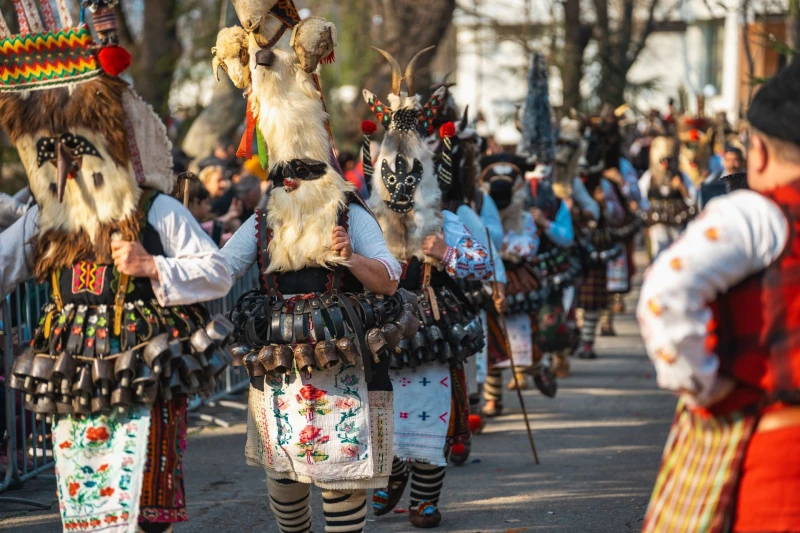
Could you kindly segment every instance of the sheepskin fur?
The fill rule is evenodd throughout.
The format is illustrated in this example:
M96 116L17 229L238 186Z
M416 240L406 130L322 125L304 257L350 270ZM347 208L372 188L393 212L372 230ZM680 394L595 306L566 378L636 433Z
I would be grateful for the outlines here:
M335 25L319 17L308 17L294 28L289 44L294 48L303 70L308 73L314 72L321 60L333 52L338 43L338 38Z
M248 34L244 29L238 26L222 29L217 36L216 45L211 51L214 56L213 65L214 74L219 79L218 67L223 68L236 87L243 90L250 86L251 76L249 67Z
M428 260L422 251L422 242L426 236L442 234L443 222L441 211L441 193L435 174L432 151L416 130L402 132L390 127L381 145L372 180L372 191L369 203L384 233L389 251L400 261L406 261L414 257L423 260ZM422 164L424 174L413 196L414 208L406 213L396 213L385 203L391 196L383 183L381 168L384 159L394 171L398 152L406 158L409 168L413 165L413 160L418 159ZM389 99L391 110L408 109L422 110L420 96L410 96L401 92L401 96L389 95ZM365 90L363 94L365 101L369 101L375 95ZM439 98L443 97L445 88L441 87L435 94Z
M272 8L278 3L277 0L233 0L233 4L238 17L245 31L255 38L253 42L257 42L263 46L281 29L283 23L271 13ZM288 41L285 37L280 40L278 46L284 48L288 45ZM251 52L258 51L251 48Z
M290 271L312 266L331 267L345 262L331 250L333 229L337 224L339 211L346 202L346 194L355 190L331 165L332 149L326 125L327 116L312 76L300 68L295 51L275 50L275 62L269 69L255 65L255 54L251 40L252 108L268 148L270 170L293 159L309 158L327 163L327 172L320 180L301 182L296 190L289 192L279 186L273 189L269 202L267 222L274 232L270 247L270 271Z

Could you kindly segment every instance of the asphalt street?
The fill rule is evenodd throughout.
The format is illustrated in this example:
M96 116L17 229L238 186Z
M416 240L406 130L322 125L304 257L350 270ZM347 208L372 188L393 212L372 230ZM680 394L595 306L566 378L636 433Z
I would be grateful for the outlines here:
M506 391L506 416L490 421L483 434L475 438L469 465L448 468L441 508L444 519L438 531L451 533L596 532L619 533L639 531L676 401L671 395L657 390L653 369L646 357L633 315L627 313L616 318L618 337L598 339L598 360L591 361L573 360L573 374L560 382L556 399L547 399L533 389L524 394L541 462L537 467L533 461L517 396ZM210 425L194 417L185 464L190 521L175 528L176 533L279 533L267 505L264 471L244 464L245 412L221 406L202 411L230 422L228 429ZM56 533L61 531L53 479L29 481L22 489L0 495L27 498L52 505L48 511L36 511L0 500L0 530L28 533ZM370 512L366 531L392 533L413 531L404 512L376 519ZM314 531L324 532L319 492L314 493ZM631 295L627 307L632 311L636 294Z

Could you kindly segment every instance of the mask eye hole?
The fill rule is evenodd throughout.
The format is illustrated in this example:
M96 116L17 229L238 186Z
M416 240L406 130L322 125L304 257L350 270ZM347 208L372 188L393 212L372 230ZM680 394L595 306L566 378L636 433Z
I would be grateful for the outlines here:
M397 185L396 184L397 180L395 176L389 176L387 179L388 184L391 186Z
M406 178L405 183L406 185L410 186L414 185L414 178L409 176L409 177Z

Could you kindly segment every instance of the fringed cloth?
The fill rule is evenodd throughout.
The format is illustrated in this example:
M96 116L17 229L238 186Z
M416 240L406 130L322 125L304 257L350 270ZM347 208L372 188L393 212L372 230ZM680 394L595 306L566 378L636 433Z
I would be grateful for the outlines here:
M186 445L187 424L187 401L184 397L167 402L159 402L154 405L151 413L152 419L143 484L140 500L140 523L174 523L188 520L184 488L182 460Z
M661 467L643 525L642 533L725 533L730 531L735 507L735 498L743 460L757 422L758 416L736 413L723 417L709 417L691 411L680 401L677 410L663 455Z

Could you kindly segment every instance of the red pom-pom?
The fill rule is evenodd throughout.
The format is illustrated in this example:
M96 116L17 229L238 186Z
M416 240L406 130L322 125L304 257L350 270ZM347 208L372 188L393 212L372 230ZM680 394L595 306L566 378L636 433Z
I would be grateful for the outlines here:
M484 421L482 416L477 414L469 414L469 422L470 432L474 434L478 433L482 429L484 425Z
M462 456L466 454L466 447L462 444L456 444L452 446L451 450L453 454L458 455L462 455Z
M118 46L108 46L101 49L98 54L98 58L103 71L108 74L116 77L130 67L131 63L131 56L129 52L122 47Z
M362 121L361 128L362 132L366 135L371 135L377 131L377 124L369 120Z
M441 126L440 131L440 136L443 138L450 138L454 136L456 132L455 124L451 121L446 123Z
M699 140L699 131L696 129L692 129L691 131L690 129L688 136L690 141L695 142Z

